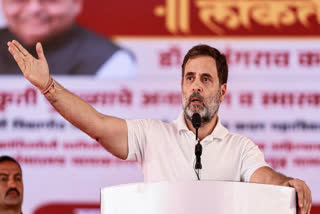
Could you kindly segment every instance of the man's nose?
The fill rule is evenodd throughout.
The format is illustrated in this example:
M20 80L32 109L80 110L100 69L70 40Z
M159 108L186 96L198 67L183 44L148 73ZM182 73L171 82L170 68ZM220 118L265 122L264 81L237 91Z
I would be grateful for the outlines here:
M39 12L42 6L40 1L38 0L29 0L27 7L30 13L31 12Z
M17 184L14 178L10 178L12 179L9 179L8 183L8 187L11 188L16 188Z
M203 87L201 81L197 80L195 80L193 84L193 92L198 93L204 92L203 91Z

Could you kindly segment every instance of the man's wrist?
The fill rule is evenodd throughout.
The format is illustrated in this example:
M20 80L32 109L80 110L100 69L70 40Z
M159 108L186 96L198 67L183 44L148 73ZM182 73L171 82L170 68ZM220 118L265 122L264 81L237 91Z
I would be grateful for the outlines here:
M49 78L50 78L48 83L46 87L43 89L41 91L42 94L45 95L48 93L54 93L56 90L56 84L53 78L51 77L53 76L49 76Z

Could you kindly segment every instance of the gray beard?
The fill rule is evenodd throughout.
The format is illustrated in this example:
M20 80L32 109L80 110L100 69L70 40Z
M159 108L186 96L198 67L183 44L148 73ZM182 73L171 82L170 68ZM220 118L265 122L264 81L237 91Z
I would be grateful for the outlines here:
M182 94L182 102L184 113L184 114L188 120L192 121L192 115L195 113L199 113L201 117L201 122L204 124L210 122L214 116L218 111L219 110L221 93L221 89L219 86L219 90L214 96L210 97L209 97L207 102L204 101L204 99L201 95L197 93L193 93L189 98L184 98ZM195 97L196 97L200 98L202 102L202 106L195 104L191 104L191 100ZM191 108L192 109L194 110L192 112Z

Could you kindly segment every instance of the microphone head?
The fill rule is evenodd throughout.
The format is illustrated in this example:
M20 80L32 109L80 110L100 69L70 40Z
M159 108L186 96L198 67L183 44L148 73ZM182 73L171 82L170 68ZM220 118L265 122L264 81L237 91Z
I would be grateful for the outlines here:
M198 129L201 125L201 117L199 113L194 113L192 116L192 124L195 129Z

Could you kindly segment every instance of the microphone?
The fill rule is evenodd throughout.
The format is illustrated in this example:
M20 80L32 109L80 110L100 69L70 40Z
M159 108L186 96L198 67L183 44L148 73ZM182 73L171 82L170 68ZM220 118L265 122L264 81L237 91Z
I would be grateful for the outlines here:
M201 159L202 151L202 145L200 144L200 140L198 140L198 128L199 129L201 125L201 118L200 114L196 113L195 112L192 116L192 124L193 126L196 130L196 139L198 142L195 147L195 151L196 159L195 169L202 169ZM199 180L199 177L198 178Z
M192 123L193 127L197 130L201 125L201 117L199 113L194 113L192 116Z

